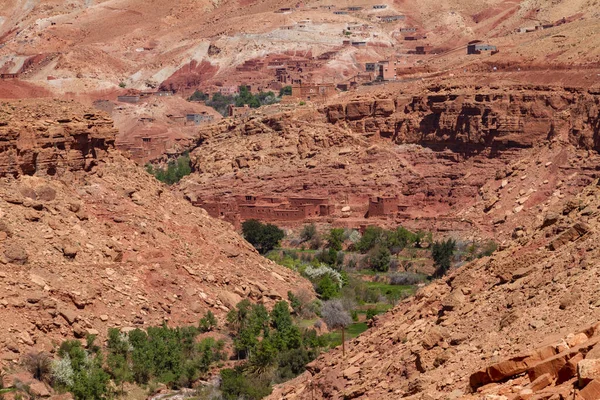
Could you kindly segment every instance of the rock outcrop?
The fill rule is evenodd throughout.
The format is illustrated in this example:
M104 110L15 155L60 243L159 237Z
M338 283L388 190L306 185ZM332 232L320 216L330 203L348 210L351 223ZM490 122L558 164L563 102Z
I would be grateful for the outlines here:
M599 138L600 132L600 93L593 89L586 90L573 88L530 86L476 87L452 87L440 86L429 88L426 94L407 98L393 95L389 98L357 99L346 103L330 105L324 110L330 123L345 123L354 131L363 135L389 138L398 143L414 143L434 148L446 147L458 152L469 154L480 152L487 148L494 152L516 148L527 148L543 142L561 138L586 149L600 150Z
M113 125L112 120L105 115L71 102L52 100L27 101L0 104L0 176L24 174L28 175L39 174L54 175L66 170L74 171L83 170L89 171L113 146L117 132Z

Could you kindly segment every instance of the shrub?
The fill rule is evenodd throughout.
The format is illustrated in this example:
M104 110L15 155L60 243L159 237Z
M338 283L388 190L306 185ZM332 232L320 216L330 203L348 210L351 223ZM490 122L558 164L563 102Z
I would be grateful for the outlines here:
M320 235L317 234L316 236L311 239L309 245L311 250L317 250L321 247L323 243L321 238Z
M291 95L292 93L292 86L290 86L288 85L281 88L279 93L279 97L283 97L285 95Z
M204 317L200 319L199 326L200 331L203 332L208 332L214 330L217 326L217 322L216 318L212 312L212 311L208 310Z
M445 241L437 241L433 244L432 249L432 256L436 269L434 276L439 277L443 276L449 269L451 265L451 260L453 255L456 248L456 242L450 238Z
M228 400L236 400L241 399L254 400L258 400L269 395L271 391L269 379L265 378L255 378L244 375L243 370L239 367L232 369L224 369L220 371L221 383L221 388L223 399Z
M332 229L331 229L327 237L327 244L329 248L338 251L342 250L342 246L344 239L344 229L340 228L334 228Z
M213 95L212 99L206 100L205 104L208 106L213 108L223 116L227 116L228 112L228 107L230 104L234 104L235 101L233 96L225 96L218 92Z
M261 254L265 254L279 244L280 240L284 238L284 232L276 226L271 224L263 224L256 220L251 219L246 221L242 225L242 231L245 239L257 249Z
M187 99L190 101L204 101L208 99L209 99L209 95L202 92L198 90L195 90L193 94Z
M369 251L366 261L369 268L375 271L381 272L385 272L389 271L391 254L387 247L379 245Z
M56 388L69 390L77 400L98 399L105 399L109 394L108 384L110 377L102 368L103 360L99 352L94 354L86 352L82 347L80 342L76 340L69 340L62 343L58 352L60 359L52 363L52 376Z
M377 310L373 308L368 308L366 311L366 318L367 320L371 320L376 314L377 316Z
M377 227L367 227L364 233L359 241L355 245L356 250L360 252L365 253L384 241L384 229Z
M151 164L147 164L146 167L147 172L155 176L160 181L169 185L176 183L184 177L192 173L190 156L186 154L177 158L177 160L170 160L166 167L167 168L155 167Z
M288 291L288 299L292 308L296 314L300 315L301 314L305 304L304 303L300 297L295 295L295 294L290 291Z
M43 352L37 353L29 353L24 357L23 362L26 369L32 374L34 378L40 381L48 381L51 371L51 359L47 354Z
M492 240L488 240L482 247L478 255L478 258L489 256L490 256L497 250L498 246L498 244Z
M304 225L304 226L300 234L300 237L303 242L309 241L311 240L318 234L317 231L315 224L307 224L309 225Z
M317 267L307 266L304 270L302 274L314 283L319 281L323 276L328 275L335 284L340 288L343 286L343 282L344 280L341 273L330 267L322 264Z
M316 291L320 296L324 300L328 300L336 297L339 292L339 286L332 280L330 275L324 275L318 282L316 287Z

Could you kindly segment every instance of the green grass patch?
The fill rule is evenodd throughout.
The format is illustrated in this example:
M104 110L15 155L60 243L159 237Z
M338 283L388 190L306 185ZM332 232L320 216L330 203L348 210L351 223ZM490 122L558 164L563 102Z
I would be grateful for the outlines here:
M360 305L358 310L356 311L360 314L365 314L367 313L367 309L375 309L376 313L378 314L382 314L386 312L394 307L392 304L387 303L383 303L379 302L381 303L367 303Z
M312 328L314 327L314 323L319 319L317 318L313 318L315 319L302 319L297 321L297 324L299 328Z
M359 322L349 325L345 330L345 337L346 341L356 337L368 329L366 322ZM336 331L328 333L323 336L330 347L336 347L342 344L342 336L340 331L336 329Z
M352 338L356 337L367 330L368 328L366 322L357 322L359 323L354 323L348 326L346 330L346 337L348 338Z
M416 290L416 287L411 285L393 285L381 282L365 282L368 287L373 289L377 289L384 295L388 297L401 298L414 294Z

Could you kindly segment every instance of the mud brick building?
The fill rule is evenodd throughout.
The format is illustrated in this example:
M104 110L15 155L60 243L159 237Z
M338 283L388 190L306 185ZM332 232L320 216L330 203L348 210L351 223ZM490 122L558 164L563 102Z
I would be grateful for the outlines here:
M399 200L397 196L387 196L383 197L379 196L378 197L370 198L369 201L368 213L368 217L380 217L395 216L399 210L398 206Z
M323 100L335 94L336 90L334 83L324 83L322 84L296 84L292 86L292 97L294 98L314 101L317 100Z

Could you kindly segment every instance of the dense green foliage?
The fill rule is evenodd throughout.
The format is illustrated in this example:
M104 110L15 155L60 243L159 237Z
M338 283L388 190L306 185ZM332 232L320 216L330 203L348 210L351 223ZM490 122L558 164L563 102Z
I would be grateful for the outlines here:
M340 293L340 289L337 283L333 281L330 275L325 275L317 281L316 291L320 296L321 299L325 300L329 300L335 297Z
M198 90L197 90L189 97L188 101L205 101L209 99L209 95Z
M327 246L331 249L332 249L336 251L340 251L342 250L342 246L344 239L344 229L340 228L335 228L331 229L329 234L327 238Z
M221 372L222 384L221 389L225 399L236 399L240 397L254 399L270 393L269 384L273 382L280 382L295 377L303 372L306 364L316 358L320 349L325 346L325 342L317 336L314 330L301 330L293 321L287 302L283 301L277 302L269 314L262 304L253 305L246 299L237 304L236 308L230 311L227 316L228 326L234 338L234 346L239 358L247 360L243 365L233 370L225 370ZM299 307L299 298L292 294L287 295L294 300L295 305Z
M218 111L222 116L227 116L228 112L228 105L234 105L240 107L247 105L251 108L257 108L263 105L276 104L281 100L272 92L260 92L256 94L252 94L248 88L243 85L239 87L239 94L230 96L222 94L218 92L213 95L212 99L205 99L206 105L211 107Z
M249 400L258 400L270 394L272 390L270 386L270 381L265 378L257 378L244 374L244 370L241 366L234 369L224 369L220 371L221 383L221 388L223 399L228 400L248 399Z
M127 334L123 334L116 329L109 329L108 342L108 369L115 383L130 382L145 384L152 380L163 383L172 387L188 387L194 381L206 373L213 362L221 360L225 357L223 353L224 342L208 338L196 343L196 337L200 331L194 327L170 328L164 325L160 327L148 327L147 332L137 329L132 331Z
M227 117L228 113L228 106L235 103L235 96L230 96L222 95L220 92L214 93L212 98L205 101L206 105L213 108L222 115Z
M277 246L280 241L285 237L284 232L276 226L271 224L264 224L258 221L259 220L248 220L242 223L242 230L244 238L258 250L261 254L265 254Z
M386 272L390 269L391 254L388 248L382 245L377 245L368 252L366 263L370 269L380 272Z
M202 319L201 317L199 324L199 328L201 332L208 332L213 330L216 329L217 325L217 321L213 313L209 310L208 310L206 314Z
M388 248L392 253L396 254L409 245L419 245L425 234L421 232L414 233L400 226L394 230L385 230L379 227L367 227L359 242L355 246L356 250L362 253L366 253L378 245Z
M87 342L90 344L86 351L78 340L68 340L62 343L58 351L59 360L52 363L52 377L54 387L60 390L66 390L72 393L75 399L80 400L99 399L103 399L110 395L110 391L108 385L110 377L103 369L103 358L101 353L97 347L93 345L93 338Z
M285 95L291 95L292 93L292 86L290 86L288 85L281 88L279 93L279 97L283 97Z
M452 239L448 239L445 241L437 241L433 244L432 249L432 257L436 266L436 270L434 276L439 277L443 276L449 269L451 265L452 257L456 248L456 242Z
M146 167L147 172L155 176L160 181L170 185L180 181L183 177L188 175L192 172L190 159L189 155L185 154L177 158L177 160L172 160L167 164L166 168L155 167L151 164L147 164Z

